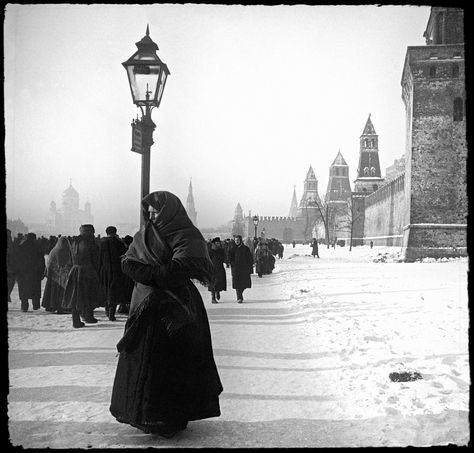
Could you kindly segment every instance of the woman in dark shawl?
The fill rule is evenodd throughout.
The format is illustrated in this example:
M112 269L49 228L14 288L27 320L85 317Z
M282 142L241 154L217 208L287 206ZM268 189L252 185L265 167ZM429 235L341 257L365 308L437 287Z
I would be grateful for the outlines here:
M221 242L219 237L212 239L209 251L210 258L213 264L213 272L211 281L207 289L211 292L212 299L211 297L211 303L219 303L216 301L220 300L220 291L226 291L226 274L224 266L225 260L225 254L224 250L221 245Z
M66 237L59 237L58 241L50 252L46 266L46 274L47 280L41 304L48 312L56 312L59 314L68 312L61 307L65 290L68 274L72 266L72 258L70 245Z
M124 335L117 345L119 357L113 388L110 411L119 422L127 423L147 433L156 433L169 438L186 427L188 421L220 416L219 395L223 389L214 360L208 319L201 296L191 278L208 285L212 272L212 266L205 241L198 229L193 225L179 199L170 192L161 191L148 194L142 201L145 224L135 235L132 243L122 260L122 270L136 282Z
M28 311L29 305L28 300L32 299L33 310L37 310L40 308L41 294L41 282L44 277L45 265L44 256L40 245L34 233L27 233L26 238L22 241L18 247L18 253L17 268L18 278L17 276L19 296L21 303L21 311L24 312Z
M93 310L100 306L105 306L105 296L99 278L99 249L96 243L94 236L95 231L93 225L88 224L80 226L80 235L74 239L71 248L73 265L68 275L62 307L72 311L73 328L85 327L79 316L81 316L86 323L97 323L97 319L93 315Z

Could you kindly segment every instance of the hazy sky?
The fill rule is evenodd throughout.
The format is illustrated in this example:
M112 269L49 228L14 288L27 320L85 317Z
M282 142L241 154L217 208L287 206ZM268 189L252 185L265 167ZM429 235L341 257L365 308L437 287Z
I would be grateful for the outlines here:
M80 195L80 207L90 200L96 229L122 222L139 223L141 155L131 152L131 121L140 111L133 104L123 63L136 51L135 43L144 36L149 23L151 38L159 45L158 55L171 69L160 108L152 111L156 127L151 155L151 190L168 190L178 195L185 204L191 177L199 227L217 226L232 219L238 201L246 214L288 216L294 184L299 202L309 164L313 165L321 197L326 191L330 166L340 149L348 164L352 189L359 157L359 139L370 112L379 140L379 154L382 172L405 152L405 115L400 83L407 46L422 45L430 8L415 6L243 6L183 4L129 5L7 5L4 25L7 216L28 222L43 222L52 199L60 208L62 192L69 186L69 179Z

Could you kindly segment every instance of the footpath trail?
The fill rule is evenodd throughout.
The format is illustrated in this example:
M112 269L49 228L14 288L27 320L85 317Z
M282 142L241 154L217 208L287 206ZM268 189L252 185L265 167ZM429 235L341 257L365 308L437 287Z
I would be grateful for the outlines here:
M308 313L290 304L290 296L282 284L298 278L287 260L277 261L277 273L262 277L252 276L252 289L244 291L244 304L237 304L228 268L227 273L228 290L222 293L220 304L210 304L210 292L199 286L209 316L215 357L224 388L220 399L222 416L216 418L191 422L188 429L171 439L146 434L128 425L118 423L109 413L110 394L117 360L115 346L122 334L126 317L122 314L114 324L106 319L103 310L96 310L98 324L77 330L71 329L69 316L48 314L43 311L20 313L16 287L8 311L9 333L9 366L10 392L8 396L9 436L12 445L27 448L138 448L153 447L335 447L388 445L429 444L425 439L436 429L441 439L445 430L459 422L459 414L455 411L445 411L439 415L405 417L393 415L389 420L385 416L356 419L341 417L347 400L342 402L336 376L341 373L340 358L335 354L332 358L318 347L315 330L308 328ZM324 269L321 265L318 277L323 278Z

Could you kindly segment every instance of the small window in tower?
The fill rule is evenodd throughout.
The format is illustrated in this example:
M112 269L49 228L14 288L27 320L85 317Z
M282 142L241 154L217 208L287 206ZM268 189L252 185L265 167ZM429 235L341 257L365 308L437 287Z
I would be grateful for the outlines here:
M463 112L464 108L463 103L463 99L459 97L454 99L453 110L453 120L456 121L462 121L463 119L464 114Z
M462 59L462 55L459 53L455 53L457 54L454 54L453 58L456 59Z
M431 66L429 70L429 74L431 78L437 77L436 76L436 68L435 66Z
M364 167L364 176L369 176L369 169L368 167Z
M455 78L459 77L459 65L457 64L453 64L452 67L452 77Z
M371 167L370 171L371 175L371 176L375 176L376 171L375 167Z
M364 146L367 147L368 147L368 140L366 139L364 139Z

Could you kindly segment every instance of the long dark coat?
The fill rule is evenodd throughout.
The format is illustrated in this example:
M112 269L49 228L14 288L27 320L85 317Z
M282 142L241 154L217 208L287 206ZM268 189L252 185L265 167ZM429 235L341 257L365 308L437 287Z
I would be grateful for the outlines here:
M313 241L311 244L312 252L311 254L314 256L317 256L318 254L318 245L317 241Z
M229 260L231 265L232 281L232 285L233 289L242 289L251 288L251 275L253 272L253 256L248 247L242 244L240 246L236 246L230 249L229 254Z
M127 277L123 274L121 267L121 258L127 250L126 246L121 240L114 236L109 236L102 239L99 246L99 276L106 299L110 303L117 304L128 303L131 301L127 297L127 285L129 281Z
M190 278L204 279L209 283L211 264L204 239L198 229L194 227L179 199L169 192L155 192L146 196L142 202L146 223L136 235L122 262L122 270L136 282L124 335L117 345L119 356L112 394L110 412L120 422L129 424L146 432L153 432L163 423L203 419L220 415L219 396L223 389L214 360L208 318L200 294ZM159 211L158 218L154 223L148 221L148 208L149 204ZM177 307L186 307L188 322L180 323L183 317ZM173 327L176 323L180 326L176 331Z
M99 278L98 270L99 262L99 250L94 238L87 238L83 236L78 236L74 241L71 247L72 255L72 267L68 275L62 307L69 310L76 308L81 314L86 315L89 311L101 306L105 306L105 296Z
M61 310L62 301L63 299L69 272L72 266L72 257L69 243L65 237L60 237L57 243L50 252L46 268L46 273L47 279L41 305L48 311L53 312L57 310Z
M213 264L213 273L211 282L208 287L208 291L226 291L227 286L226 283L226 272L224 267L225 259L225 251L221 248L214 250L211 248L209 252L210 257Z
M29 299L35 299L39 300L41 297L41 282L44 276L45 266L44 256L40 245L34 237L27 236L26 240L18 246L17 260L16 263L18 288L20 300Z

